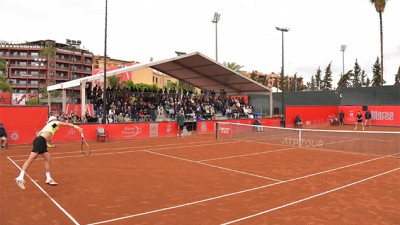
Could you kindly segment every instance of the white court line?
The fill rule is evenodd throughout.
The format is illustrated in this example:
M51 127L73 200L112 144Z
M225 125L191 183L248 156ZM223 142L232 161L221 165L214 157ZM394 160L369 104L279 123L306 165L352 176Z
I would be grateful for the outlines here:
M150 211L130 215L122 217L97 222L88 224L89 225L94 225L107 223L122 220L136 217L155 213L169 210L183 207L193 205L200 203L206 202L219 199L222 198L236 195L261 189L281 184L306 178L316 176L322 174L331 172L358 165L377 160L385 158L391 156L384 156L376 158L367 160L352 164L336 168L308 175L287 180L261 186L249 189L244 190L223 195L218 196L197 201L187 203L179 205L168 207Z
M208 159L204 160L200 160L196 162L206 162L219 160L224 159L236 158L243 157L252 156L254 155L265 154L278 152L290 150L296 149L298 148L285 148L283 149L273 150L261 152L252 153L248 154L237 155L224 157Z
M159 146L164 147L168 146L172 146L172 147L176 146L176 143L172 143L174 144L165 144L153 145L137 146L123 147L115 148L109 149L111 148L97 149L91 151L94 152L107 151L118 150L128 149L143 148L151 147L153 148ZM78 151L60 152L56 152L52 151L51 153L52 157L54 155L61 155L78 153L82 152L80 150ZM215 143L215 141L200 141L202 142L198 142L184 143L182 144L190 144L203 143L207 143L212 142L210 143ZM30 155L28 154L24 154L26 155L20 155L10 156L14 158L17 157L26 157ZM226 142L224 143L231 143L236 142L235 140L231 140Z
M282 181L280 180L268 177L258 175L244 172L227 168L214 165L200 162L178 157L173 156L156 152L148 151L144 151L153 154L160 155L166 157L172 158L189 162L199 164L208 166L218 168L220 169L229 171L239 173L256 177L269 180L278 181Z
M64 213L74 224L79 225L80 225L63 207L48 194L40 185L36 182L26 173L25 174L45 195L46 196ZM10 157L6 157L20 170L22 170ZM22 191L24 191L23 189Z
M203 144L193 145L189 143L186 144L188 145L177 145L168 147L156 148L146 149L142 149L127 151L113 152L114 149L120 150L125 149L140 148L144 148L142 147L131 147L117 148L109 149L107 150L111 152L101 153L94 153L98 150L92 150L92 153L90 157L97 156L107 155L118 154L141 152L151 150L155 151L156 150L162 150L171 149L184 148L197 146L198 147L203 146L216 145L220 145L232 143L234 143L237 141L233 141L231 142L213 143L207 144ZM78 155L66 156L52 156L52 160L57 158L61 159L66 158L70 158L83 157L87 158L87 156L83 155L82 156L81 150L73 152L68 152L71 153L79 153ZM27 160L25 159L18 159L20 160L15 160L16 162L25 161ZM38 161L44 159L40 158L39 157ZM11 156L14 157L16 156Z
M312 199L320 196L324 195L355 185L369 180L372 179L394 172L400 169L400 167L398 168L381 173L355 182L336 188L317 194L308 197L283 205L261 212L241 218L221 224L222 225L227 225L241 221L255 217L261 215L287 207L293 205Z

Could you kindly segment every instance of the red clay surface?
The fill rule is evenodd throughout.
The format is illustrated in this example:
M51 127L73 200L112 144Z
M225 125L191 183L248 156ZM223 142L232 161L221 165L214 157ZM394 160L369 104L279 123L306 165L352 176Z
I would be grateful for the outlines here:
M25 190L20 190L12 180L19 174L19 170L31 150L31 146L12 146L8 149L0 152L0 224L61 224L105 224L109 225L148 224L305 224L400 224L400 159L399 154L392 156L361 154L301 148L290 146L265 144L262 139L257 141L225 140L215 140L215 136L193 136L181 139L171 138L136 140L110 141L105 143L89 142L93 154L89 157L83 157L80 151L80 143L59 144L57 148L50 149L53 158L52 165L52 175L59 185L55 187L44 185L45 180L43 160L39 159L29 168ZM372 127L371 130L400 131L398 128ZM353 125L342 127L325 127L322 129L354 129ZM382 143L376 142L376 149ZM394 150L400 153L400 147Z

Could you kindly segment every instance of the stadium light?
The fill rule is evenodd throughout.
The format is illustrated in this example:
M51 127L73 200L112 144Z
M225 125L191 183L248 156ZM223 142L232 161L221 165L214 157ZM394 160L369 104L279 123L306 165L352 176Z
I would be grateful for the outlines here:
M284 93L284 32L288 32L290 30L287 28L282 28L276 27L277 30L281 32L282 32L282 59L281 76L281 84L282 102L282 106L281 104L282 110L282 115L281 122L282 122L281 126L284 127L285 127L285 116Z
M345 45L341 45L341 47L340 51L342 51L343 63L343 70L342 75L344 75L344 70L345 72L344 65L344 53L346 49L347 46Z
M218 63L218 34L217 25L220 19L221 15L222 14L220 14L216 12L215 11L214 17L212 21L212 23L215 23L216 33L216 60Z
M34 61L38 63L39 70L38 75L38 103L40 103L40 80L41 66L42 62L44 62L47 60L43 58L34 58ZM46 87L47 85L47 69L46 71Z

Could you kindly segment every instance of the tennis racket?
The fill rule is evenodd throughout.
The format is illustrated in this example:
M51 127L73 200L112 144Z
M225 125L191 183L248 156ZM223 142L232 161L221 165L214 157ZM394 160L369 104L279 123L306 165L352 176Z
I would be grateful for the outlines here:
M91 153L91 151L87 142L85 141L83 132L81 132L82 141L81 144L81 148L82 152L85 156L89 156Z

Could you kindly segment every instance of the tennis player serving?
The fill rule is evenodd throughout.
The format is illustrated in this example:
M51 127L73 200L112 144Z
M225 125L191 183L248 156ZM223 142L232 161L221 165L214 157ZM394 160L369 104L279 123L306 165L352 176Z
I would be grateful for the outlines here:
M53 116L50 116L47 123L44 127L37 135L33 142L33 149L28 158L23 165L22 169L19 176L15 180L16 184L22 189L25 189L25 183L24 176L26 171L29 167L34 161L39 154L45 159L46 181L45 183L52 186L56 186L58 183L53 180L50 174L50 166L51 156L47 149L47 142L53 137L55 133L59 128L61 126L66 126L77 129L82 133L83 129L73 124L64 122L57 121L57 117Z

